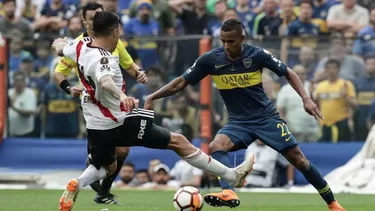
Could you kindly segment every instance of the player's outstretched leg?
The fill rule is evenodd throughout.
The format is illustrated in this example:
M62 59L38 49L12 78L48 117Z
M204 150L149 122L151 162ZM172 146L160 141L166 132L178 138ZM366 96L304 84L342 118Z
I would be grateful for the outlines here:
M208 172L216 175L228 181L232 186L239 187L243 187L244 185L246 176L251 172L255 160L254 155L250 153L245 159L245 161L235 168L229 168L225 166L216 160L212 158L193 145L182 135L174 133L171 133L170 142L169 140L168 148L176 152L180 157L193 166L201 169Z
M110 189L111 189L113 183L118 175L129 152L129 147L116 147L117 165L116 171L110 176L104 179L100 185L99 181L98 181L94 183L90 186L98 193L94 199L95 202L99 204L118 204L120 203L116 200L114 195L110 193ZM99 182L99 186L98 191L95 190L97 188L97 184L94 184Z
M144 146L151 148L156 148L163 149L167 148L172 150L176 152L180 157L193 166L196 167L220 177L226 180L232 185L236 187L241 187L244 185L245 179L249 172L251 172L254 162L254 154L250 154L246 157L244 162L235 168L229 168L225 166L216 160L212 158L190 143L184 136L179 134L173 133L163 128L153 124L151 131L150 138Z
M114 163L112 164L106 168L103 167L97 168L93 165L92 164L88 166L82 174L76 179L71 179L68 184L63 194L60 199L59 203L60 207L59 211L71 211L73 208L74 202L76 201L79 191L81 188L91 184L96 181L104 178L108 175L112 175L116 168L116 163Z
M225 206L233 208L240 205L240 200L236 193L234 192L234 188L225 180L219 177L219 182L223 190L222 192L216 193L210 193L205 195L204 198L205 202L210 205L216 207L220 207ZM234 148L234 144L232 142L229 137L223 134L218 134L215 138L210 144L211 156L223 164L228 167L232 166L229 159L228 152Z
M346 211L335 199L330 187L324 179L315 165L309 161L307 159L303 153L298 146L296 146L283 153L287 160L302 173L308 182L313 185L327 204L330 211Z

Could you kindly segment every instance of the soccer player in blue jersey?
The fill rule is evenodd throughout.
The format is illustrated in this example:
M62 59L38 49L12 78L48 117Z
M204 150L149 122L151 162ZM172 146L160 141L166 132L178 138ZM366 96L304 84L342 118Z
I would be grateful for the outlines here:
M228 156L228 152L246 148L254 141L258 139L280 153L305 176L306 180L315 187L326 202L330 211L345 211L335 199L331 189L320 173L316 166L307 159L299 147L295 138L290 132L285 121L281 119L274 106L265 94L262 85L262 69L266 67L281 77L285 77L303 100L305 111L316 118L323 118L318 108L306 92L299 78L294 72L265 49L255 46L244 44L245 36L239 20L235 19L228 19L221 27L220 38L223 45L204 54L198 58L189 71L147 97L144 108L151 109L154 100L172 95L184 89L188 84L192 85L196 84L206 76L211 75L224 101L230 115L228 124L219 131L210 145L211 156L227 166L231 166ZM213 206L219 207L223 206L236 207L241 203L233 188L226 182L220 179L221 186L224 190L220 193L207 194L204 198L207 203Z

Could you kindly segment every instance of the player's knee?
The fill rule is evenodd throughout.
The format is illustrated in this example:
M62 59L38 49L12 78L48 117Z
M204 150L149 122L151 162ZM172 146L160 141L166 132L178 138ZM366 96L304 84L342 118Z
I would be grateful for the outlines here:
M126 158L129 153L130 149L129 147L116 147L116 153L117 157Z
M219 134L215 138L209 145L209 149L212 154L212 152L221 151L231 151L233 149L234 145L227 136Z
M297 169L301 171L306 170L308 169L309 165L309 163L307 159L305 158L307 157L299 157L295 159L294 165Z
M295 147L285 154L285 156L290 163L296 168L301 171L306 170L309 168L309 162L305 156L302 152L299 147Z
M171 133L171 139L168 147L171 149L176 151L177 150L185 148L190 142L186 139L183 135L175 133Z

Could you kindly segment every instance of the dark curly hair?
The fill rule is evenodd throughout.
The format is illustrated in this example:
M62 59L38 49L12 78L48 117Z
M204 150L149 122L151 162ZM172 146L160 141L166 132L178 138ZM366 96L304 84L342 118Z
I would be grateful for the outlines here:
M238 35L241 35L243 30L242 27L242 22L237 19L230 19L226 20L223 24L222 23L221 30L225 32L229 32L235 30Z

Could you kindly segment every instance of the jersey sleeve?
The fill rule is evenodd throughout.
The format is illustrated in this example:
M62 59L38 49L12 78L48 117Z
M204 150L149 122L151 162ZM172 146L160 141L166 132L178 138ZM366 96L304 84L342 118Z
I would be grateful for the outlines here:
M90 68L93 69L95 72L95 74L97 81L101 81L99 80L104 76L108 76L112 77L115 75L119 68L115 61L113 57L107 56L103 56L98 60L101 60L93 65L95 65L94 68Z
M125 69L129 69L133 63L133 60L129 54L126 50L126 49L123 43L122 43L120 39L117 44L117 48L119 53L120 66Z
M55 68L55 72L57 72L61 73L65 76L67 76L71 73L72 69L76 66L76 62L73 60L67 57L62 57L57 64Z
M199 57L194 63L189 70L184 73L182 77L191 85L195 85L196 84L209 74L210 74L210 69L213 67L210 67L209 55L206 53Z
M287 71L287 66L278 59L273 56L270 52L264 49L260 49L258 56L259 56L259 62L260 60L262 64L261 65L266 68L277 74L280 77L285 75Z
M63 53L64 57L69 58L69 59L74 61L75 59L76 61L76 57L77 47L78 43L82 41L79 40L76 40L72 41L66 45L63 49Z

